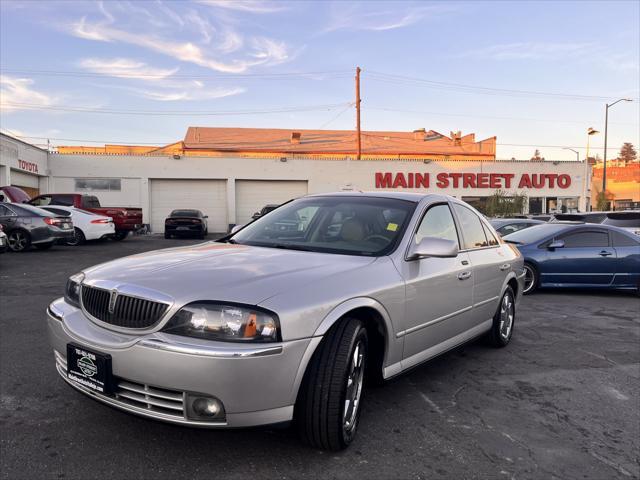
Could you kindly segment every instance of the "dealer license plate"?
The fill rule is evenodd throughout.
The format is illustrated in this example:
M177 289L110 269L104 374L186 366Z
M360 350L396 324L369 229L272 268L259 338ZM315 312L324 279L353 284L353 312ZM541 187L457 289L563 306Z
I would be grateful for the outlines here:
M110 394L113 390L111 355L95 352L77 344L71 343L67 345L67 378L85 387L97 392L104 394Z

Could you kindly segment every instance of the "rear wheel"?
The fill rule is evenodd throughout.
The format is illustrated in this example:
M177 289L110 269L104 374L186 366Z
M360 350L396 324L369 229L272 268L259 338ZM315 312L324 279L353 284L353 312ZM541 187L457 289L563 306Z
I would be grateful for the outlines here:
M355 438L359 419L368 349L368 339L366 330L359 319L346 318L330 329L314 354L307 369L296 405L296 422L301 438L313 447L335 451L345 449Z
M507 288L501 299L498 309L493 319L492 328L489 335L492 345L499 348L507 345L511 339L513 334L515 321L515 296L511 286Z
M24 251L29 248L31 243L31 239L29 233L23 230L13 230L7 235L8 239L8 244L10 249L15 252L20 252Z
M525 263L524 266L525 275L524 284L523 294L527 295L533 293L537 289L539 280L538 273L535 267L529 263Z
M130 231L124 230L117 230L112 238L114 239L112 240L121 241L123 240L128 236L129 232Z
M74 236L73 238L66 241L66 245L72 246L76 246L84 244L86 240L86 238L82 231L79 228L75 227L74 230Z

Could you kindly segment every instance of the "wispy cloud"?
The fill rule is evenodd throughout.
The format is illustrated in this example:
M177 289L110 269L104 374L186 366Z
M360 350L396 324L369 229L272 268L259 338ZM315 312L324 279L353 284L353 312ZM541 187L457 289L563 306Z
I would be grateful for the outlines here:
M530 42L513 42L515 43L493 45L477 49L473 49L460 54L460 56L482 58L496 60L544 59L547 60L558 60L577 55L589 54L593 49L595 44L591 42L576 43Z
M94 58L87 58L80 61L79 64L82 68L91 72L118 78L127 78L147 80L160 80L168 78L177 72L179 68L165 69L152 67L143 62L125 58L104 59Z
M211 6L213 7L257 14L263 14L276 12L284 10L285 8L281 3L277 5L274 1L258 0L198 0L198 3Z
M178 101L186 101L209 100L222 98L237 95L245 92L245 89L240 87L232 88L203 88L204 84L200 89L194 89L178 91L147 90L143 89L133 89L143 97L148 99L165 102Z
M0 101L2 104L2 112L7 113L33 108L14 104L28 104L31 106L53 106L58 101L55 97L32 88L34 81L28 78L20 78L4 75L0 75Z
M455 4L447 4L443 3L427 5L423 3L395 3L389 4L385 3L379 4L375 2L371 3L357 3L336 2L332 7L330 20L327 26L323 29L323 33L341 30L387 31L407 27L428 19L451 13L460 10ZM384 8L379 8L381 4Z
M133 15L140 10L144 10L144 14L138 13L129 29L124 22L118 22L114 13L106 10L106 4L99 4L103 19L96 21L91 21L85 16L67 26L68 32L77 37L94 41L129 44L171 57L177 60L193 64L216 71L230 73L242 73L255 66L277 65L290 59L289 48L283 41L261 37L251 37L248 43L244 42L243 37L228 25L222 25L217 29L204 17L193 10L180 19L184 22L192 22L202 37L198 40L176 40L157 33L167 29L145 28L145 22L152 24L158 23L144 18L152 13L142 7L125 3L116 3L118 11L127 11ZM162 10L163 15L177 15L172 9L170 14ZM235 57L230 57L230 53L236 53ZM242 49L246 44L249 48Z

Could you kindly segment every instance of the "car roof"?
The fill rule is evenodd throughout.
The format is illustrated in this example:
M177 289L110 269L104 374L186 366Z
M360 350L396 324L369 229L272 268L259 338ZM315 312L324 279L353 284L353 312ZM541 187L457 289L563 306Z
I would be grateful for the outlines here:
M547 223L543 221L527 218L493 218L489 220L492 225L504 225L518 223L527 223L542 224Z
M344 196L345 197L366 197L381 198L398 199L418 203L428 197L432 197L435 199L457 200L455 198L447 195L424 193L419 193L400 191L396 191L392 192L388 191L340 191L342 192L337 192L307 195L311 197Z

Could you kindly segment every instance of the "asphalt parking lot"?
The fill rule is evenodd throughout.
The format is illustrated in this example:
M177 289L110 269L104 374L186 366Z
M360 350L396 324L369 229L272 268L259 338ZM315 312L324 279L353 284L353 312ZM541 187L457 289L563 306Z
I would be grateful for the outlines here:
M300 444L294 432L286 429L260 429L225 431L198 430L163 424L110 409L71 389L58 377L46 335L44 312L48 303L62 294L66 278L84 267L142 251L197 242L189 240L165 240L159 237L132 237L122 242L92 243L76 248L57 246L50 250L0 255L0 456L2 479L145 478L413 478L527 478L598 479L640 478L640 299L629 293L542 292L525 298L519 308L513 341L506 349L494 350L478 341L455 350L381 387L367 389L358 438L347 451L335 454L314 450Z

